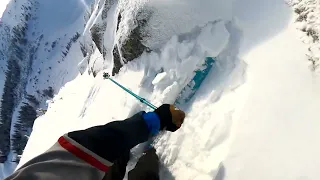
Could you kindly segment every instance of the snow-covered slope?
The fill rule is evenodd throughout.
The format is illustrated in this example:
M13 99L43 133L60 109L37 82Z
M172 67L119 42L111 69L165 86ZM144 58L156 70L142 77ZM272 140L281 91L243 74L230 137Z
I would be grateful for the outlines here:
M13 164L9 162L8 163L2 164L0 164L0 179L4 179L7 175L8 177L16 167L16 164ZM4 72L6 63L4 59L3 54L0 55L2 56L0 59L1 60L0 65L0 94L4 93L3 92L3 87L5 79ZM2 18L4 11L5 11L10 0L2 0L0 3L0 26L2 26L3 25ZM2 40L6 38L3 33L4 32L2 28L1 27L2 33L1 31L2 37L2 39L0 40L2 48L7 45Z
M0 17L1 19L2 15L6 8L8 3L9 3L10 0L3 0L2 2L1 0L0 7Z
M37 108L43 109L47 108L46 100L50 99L52 92L58 92L61 87L67 82L74 78L78 73L77 65L83 58L77 39L81 36L79 32L83 32L85 21L84 16L88 9L77 1L70 2L69 6L75 7L70 9L64 14L53 9L51 3L40 3L35 0L16 0L9 3L1 19L0 28L1 37L0 42L0 57L1 79L0 84L2 97L14 97L11 102L12 105L8 111L12 111L7 117L12 116L6 120L4 126L2 125L0 134L2 146L6 151L1 152L3 149L0 150L1 161L6 160L5 164L0 164L0 179L9 175L16 167L17 156L16 151L23 142L14 141L16 134L21 134L23 138L27 138L33 123L32 119L27 121L27 115L23 115L21 112L26 103L31 104L33 111ZM7 71L7 64L14 61L18 63L19 69L19 73L14 74L16 78L16 86L8 91L10 95L3 95L3 87L7 78L4 72ZM52 32L52 28L45 29L44 27L48 27L48 19L53 13L57 13L63 17L55 16L55 19L61 22L70 22L77 21L76 25L72 24L65 24L55 29L55 33ZM17 124L21 123L21 119L29 125L26 130L17 129ZM36 98L36 105L27 100L30 95ZM15 32L20 32L21 29L26 29L22 36L17 37ZM65 4L64 1L55 1L59 6ZM48 14L47 18L39 14ZM2 110L7 109L1 103ZM4 113L1 110L1 117ZM71 17L69 13L74 13ZM73 46L76 42L78 46ZM4 123L3 118L0 123ZM68 55L71 51L72 56ZM16 139L20 140L18 135Z
M157 140L155 146L162 162L161 179L233 180L238 179L298 179L313 180L320 179L317 170L320 160L320 144L316 138L320 136L317 108L320 104L320 83L318 75L310 70L307 54L309 48L298 38L303 35L296 28L294 11L282 0L204 0L200 3L192 0L168 1L156 0L152 1L142 0L127 1L97 0L69 1L57 0L40 3L36 22L33 27L44 35L37 49L37 57L33 64L26 89L29 95L52 85L57 95L48 103L48 111L36 120L29 140L24 152L19 166L48 149L61 135L69 131L86 128L125 118L141 110L150 110L110 82L102 79L102 71L117 74L114 79L158 106L164 103L173 103L180 91L193 75L193 69L207 57L217 57L217 62L192 101L180 106L188 115L182 128L177 133L166 133ZM82 36L66 52L65 48L77 31ZM128 166L128 170L133 167L135 159ZM57 48L49 48L52 43L57 44Z

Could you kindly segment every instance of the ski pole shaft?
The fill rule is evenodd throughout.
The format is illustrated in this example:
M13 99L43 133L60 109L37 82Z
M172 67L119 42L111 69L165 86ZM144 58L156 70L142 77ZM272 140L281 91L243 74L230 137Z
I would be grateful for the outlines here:
M150 103L150 102L134 93L130 90L120 84L111 78L109 74L108 73L104 73L103 77L105 78L103 79L107 79L109 80L115 84L119 87L121 88L128 93L140 101L140 102L145 104L151 108L155 110L156 108L157 110L157 107Z

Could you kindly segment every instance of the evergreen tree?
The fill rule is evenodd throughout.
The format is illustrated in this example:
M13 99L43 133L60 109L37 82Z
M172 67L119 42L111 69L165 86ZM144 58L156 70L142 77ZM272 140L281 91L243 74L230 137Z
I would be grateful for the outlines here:
M20 69L16 61L11 59L8 60L6 75L6 78L4 86L4 90L1 101L2 105L0 113L1 121L0 128L0 132L2 132L1 136L0 137L0 152L1 150L3 156L7 156L10 150L10 137L11 123L14 106L16 100L16 96L15 89L19 82L20 76Z
M34 106L34 107L39 106L40 103L39 102L35 97L31 95L27 95L26 99L28 100L30 104Z
M45 96L49 96L47 97L53 98L54 96L54 91L52 87L51 86L47 89L43 90L43 95Z

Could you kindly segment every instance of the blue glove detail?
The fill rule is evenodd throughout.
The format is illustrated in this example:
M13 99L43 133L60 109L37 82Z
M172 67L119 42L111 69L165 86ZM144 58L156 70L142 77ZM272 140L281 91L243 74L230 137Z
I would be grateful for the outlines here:
M144 113L142 116L147 125L148 129L152 136L153 136L159 133L160 129L160 119L158 115L154 112L147 112L149 113Z

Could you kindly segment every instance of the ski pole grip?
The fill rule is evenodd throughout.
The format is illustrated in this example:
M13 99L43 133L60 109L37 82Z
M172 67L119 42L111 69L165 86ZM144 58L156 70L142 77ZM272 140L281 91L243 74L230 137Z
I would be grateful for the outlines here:
M110 77L109 73L106 73L104 72L103 76L105 79L109 79Z

